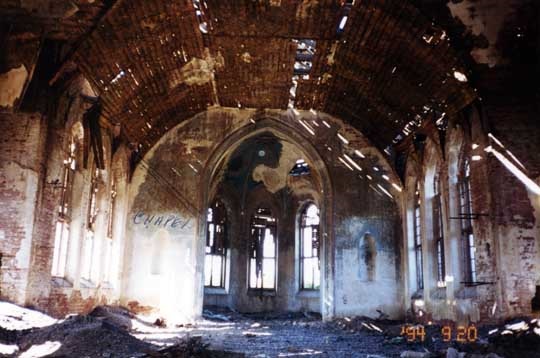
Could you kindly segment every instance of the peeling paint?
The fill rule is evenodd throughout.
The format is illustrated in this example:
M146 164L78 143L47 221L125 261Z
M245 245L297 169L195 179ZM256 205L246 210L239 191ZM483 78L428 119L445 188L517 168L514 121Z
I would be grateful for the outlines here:
M297 147L287 142L282 142L283 147L279 160L279 164L277 168L271 168L263 164L254 168L252 175L253 181L262 181L267 189L270 193L275 193L286 186L290 171L298 159L302 158L303 154L297 149Z
M296 18L307 18L310 16L312 9L317 9L319 6L319 0L303 0L301 4L298 6L296 14Z
M489 44L487 48L474 48L470 53L477 63L486 64L492 67L503 62L501 55L497 49L497 43L500 32L508 19L513 14L515 6L521 3L517 0L509 0L505 1L497 0L485 0L479 1L465 0L458 3L451 1L447 3L453 17L458 18L470 30L473 35L480 36L485 36Z
M0 75L0 107L13 107L15 102L21 95L25 84L28 77L28 72L25 66L22 64L20 66Z
M180 69L172 71L171 75L169 78L169 86L171 89L183 84L190 86L199 86L210 83L214 80L214 71L221 69L224 65L224 58L219 51L215 57L211 56L208 49L206 49L205 54L206 55L204 59L194 57Z

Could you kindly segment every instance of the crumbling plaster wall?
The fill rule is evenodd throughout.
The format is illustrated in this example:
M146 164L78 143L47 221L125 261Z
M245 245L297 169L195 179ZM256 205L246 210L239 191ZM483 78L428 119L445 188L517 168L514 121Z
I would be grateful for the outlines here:
M439 138L429 137L425 146L408 165L407 180L408 201L405 205L409 214L409 219L405 224L411 242L413 233L412 224L412 206L416 179L420 184L420 199L421 224L424 289L419 291L409 290L407 297L407 306L411 307L416 317L425 321L450 320L465 323L491 319L494 315L490 312L496 304L500 291L496 281L497 273L496 246L485 210L490 207L491 197L488 192L479 190L487 180L487 167L484 161L470 161L471 156L475 154L471 148L473 141L467 131L453 121L447 135L444 149L441 145ZM476 260L475 265L478 280L483 285L471 286L463 284L463 253L460 216L460 203L458 182L461 175L461 162L468 157L471 164L471 188L473 205L472 212L480 215L472 220L476 248L475 252ZM438 220L433 213L433 188L436 171L440 174L444 245L445 273L444 286L441 287L437 277L437 255L434 230L434 220ZM413 247L409 244L409 261L408 274L415 277L413 266L415 262ZM478 145L484 144L479 138L475 138Z
M336 242L336 315L363 315L373 317L380 317L378 310L395 318L404 314L400 299L402 286L399 272L400 252L398 245L400 241L399 218L395 202L381 193L374 190L370 187L369 179L351 180L347 168L333 168L333 177L343 179L335 182L336 198L336 224L335 228ZM363 247L362 240L367 233L374 238L376 250L375 267L375 276L373 280L369 280L362 272L363 261Z
M0 270L0 297L21 304L25 304L29 293L27 288L32 262L32 243L38 198L40 194L42 169L47 126L42 116L38 114L0 114L0 130L2 137L0 144L0 201L2 205L0 219L0 252L2 256Z
M494 318L493 310L501 303L496 300L501 295L497 280L499 274L498 269L496 240L494 240L488 212L492 202L490 193L482 189L488 181L488 166L484 160L471 161L471 156L479 153L471 149L473 142L485 149L485 139L475 136L471 137L470 130L452 120L443 149L438 139L430 136L424 149L419 155L418 163L409 163L416 170L408 170L406 181L420 181L421 205L421 229L423 248L424 289L416 292L409 291L407 305L412 307L415 315L423 321L448 320L464 323L490 320ZM460 215L459 179L462 175L461 164L465 158L469 158L471 169L471 183L472 211L475 215L472 221L475 245L475 265L477 277L476 281L483 284L470 286L463 283L463 252ZM441 182L443 229L445 253L445 287L440 287L437 278L437 263L433 227L434 216L432 209L433 176L435 167L439 168ZM408 200L412 202L415 188L412 183L408 186ZM409 238L412 234L412 220L407 220ZM414 256L408 267L409 275L415 275L410 267L414 262ZM407 210L412 211L412 204L406 204ZM415 255L409 247L408 256ZM471 119L478 122L478 117Z
M77 77L54 99L57 103L53 112L49 113L46 120L44 115L20 113L15 114L3 113L1 122L2 146L0 193L5 212L0 223L2 264L1 268L1 297L21 304L34 306L60 318L68 313L86 313L98 304L113 303L118 300L120 286L118 280L107 285L103 283L104 245L110 188L109 173L111 169L111 136L106 129L102 128L103 149L105 160L105 169L101 174L98 204L99 210L95 242L101 243L94 253L94 264L96 275L91 284L81 284L80 271L82 264L81 244L86 233L86 221L88 209L91 170L83 166L83 132L82 117L89 104L80 96L92 96L87 82L81 77ZM72 198L67 263L65 277L51 277L56 224L61 195L64 161L67 156L69 139L72 134L77 144L77 155L72 190L68 195ZM124 152L125 165L122 176L116 177L121 190L126 191L128 172L128 154ZM119 261L123 251L122 242L119 238L115 247L115 261ZM118 220L117 236L121 235L122 221ZM93 159L90 154L89 168ZM127 200L125 193L122 200ZM115 269L117 277L119 268Z
M531 313L531 300L540 279L540 266L538 262L540 235L538 228L538 195L531 192L512 173L493 157L489 156L489 168L488 177L491 195L495 198L490 209L493 234L500 246L500 277L502 285L502 305L500 314L505 317ZM523 165L524 172L531 178L537 177L540 172L540 159L537 154L540 150L538 126L531 125L538 119L538 109L521 103L510 104L499 100L497 104L494 97L486 107L486 113L490 121L494 134Z
M474 36L480 39L476 41L477 45L471 51L472 58L479 64L484 64L492 67L508 63L507 54L501 52L502 48L501 39L505 36L504 32L509 31L508 27L514 23L516 18L520 15L520 11L533 3L533 1L527 0L482 0L478 1L470 0L452 0L447 3L448 8L453 16L463 23L468 31ZM517 22L516 28L509 30L516 33L518 42L523 35L523 29L519 27L519 22Z
M68 313L87 313L99 304L113 304L118 302L121 288L120 282L112 273L110 282L106 282L105 264L107 227L112 173L114 168L116 172L115 178L117 186L125 191L128 179L128 154L119 150L112 155L112 132L103 126L101 132L103 144L104 169L99 172L97 199L97 213L94 232L94 248L92 252L92 276L90 281L82 279L81 274L84 258L84 241L87 234L88 220L88 211L94 156L90 148L86 168L83 161L84 144L83 115L92 104L85 99L95 96L88 83L82 76L75 78L60 96L57 109L53 119L48 150L47 172L46 181L52 184L57 178L61 181L63 170L63 161L66 157L71 137L76 145L76 161L72 189L70 193L72 210L70 215L68 252L65 277L51 277L51 271L54 243L55 225L58 218L58 205L61 193L58 185L49 185L41 207L42 222L36 244L41 259L36 261L36 274L33 283L33 304L43 308L53 315L61 317ZM123 248L119 231L124 223L120 214L114 220L112 265L111 269L118 274ZM126 206L127 195L123 194L116 202L119 207ZM124 170L118 168L124 160Z
M430 241L433 235L428 195L422 195L422 234L424 242L424 275L425 287L420 297L411 298L413 293L409 289L407 307L416 299L421 298L426 321L448 319L460 322L494 321L517 315L530 313L532 299L539 281L538 254L539 235L537 213L538 197L531 192L493 156L483 150L490 145L504 151L487 133L493 133L524 165L526 173L534 178L538 172L539 165L537 156L530 154L539 152L538 143L536 129L531 123L535 110L529 105L502 98L495 100L494 91L484 100L483 107L474 106L464 111L460 120L453 118L446 136L443 159L439 154L435 155L441 166L446 269L446 288L437 288L433 268L436 256ZM466 287L463 283L463 265L461 235L458 180L460 175L460 164L464 158L469 158L471 169L472 211L475 215L472 221L475 240L476 269L478 285ZM421 166L416 169L407 171L406 181L420 180L423 194L429 193L429 169L433 164L434 148L441 148L437 139L430 138L421 158ZM410 276L414 276L414 260L409 260L406 269ZM414 185L407 185L409 201L413 194ZM410 228L404 230L409 237L413 234ZM411 160L408 169L416 166ZM507 107L509 100L513 103L512 108ZM406 210L412 210L405 203ZM410 226L410 219L404 224ZM414 255L409 248L408 255Z
M157 308L171 320L186 321L198 315L202 306L202 264L197 262L198 228L200 201L199 179L205 164L216 142L223 140L225 136L246 121L253 112L226 112L213 111L196 116L195 124L184 122L168 132L160 141L141 161L134 172L129 188L130 200L126 232L128 239L126 257L126 266L123 277L124 283L122 303L131 307L150 307Z
M534 208L535 218L535 223L536 243L537 247L540 247L540 195L532 194L534 193L529 192L529 197ZM536 249L536 257L535 262L540 262L540 250ZM535 284L537 287L540 286L540 279L537 274L535 280ZM536 184L540 185L540 175L535 180Z
M39 35L28 32L22 32L9 37L2 43L2 52L0 55L0 110L7 111L12 111L17 108L21 101L25 90L31 80L41 47L41 41Z
M199 217L208 203L200 204L201 177L207 162L218 144L237 129L246 126L255 126L259 119L269 117L288 126L295 126L309 138L309 133L305 131L292 111L263 111L215 108L182 123L168 132L150 151L136 168L130 187L130 206L127 223L128 248L126 269L123 276L125 284L122 302L130 307L158 308L169 316L180 320L195 317L201 312L203 293L203 258L195 255L204 238L198 236ZM315 115L306 111L299 114L305 121L325 119L331 128L321 126L312 142L329 168L336 195L332 232L328 235L335 235L335 262L330 263L336 285L331 294L335 303L332 314L341 315L355 313L377 316L376 308L395 316L403 313L402 305L397 304L400 285L398 271L399 252L397 247L398 229L398 214L394 204L375 186L380 182L396 195L389 184L374 174L370 167L374 162L395 182L395 176L382 156L370 155L367 170L373 175L371 184L369 178L359 179L358 172L344 167L338 159L344 146L336 135L338 131L349 139L349 146L373 152L371 145L358 133L334 118L321 114ZM367 283L358 278L358 252L359 240L368 231L374 236L380 253L377 257L378 276L374 282ZM161 258L161 269L155 269L152 264L155 257Z
M483 288L492 287L489 301L477 303L481 318L501 318L530 313L532 298L540 279L540 269L538 264L540 237L538 229L538 217L537 196L530 191L507 169L493 156L482 151L486 145L492 145L508 157L505 149L510 150L524 166L518 165L529 178L537 178L540 173L540 150L538 118L540 111L538 104L538 45L539 41L538 2L529 0L486 0L474 1L449 1L447 5L455 18L464 25L466 30L476 37L470 54L475 62L473 85L477 88L481 100L476 121L469 119L473 126L469 130L472 142L480 145L474 154L481 155L483 159L476 164L482 167L482 177L473 177L473 185L480 200L476 209L488 215L478 220L479 236L490 237L494 264L480 268L490 273L488 281L496 283ZM491 132L506 148L500 148L495 141L486 136Z

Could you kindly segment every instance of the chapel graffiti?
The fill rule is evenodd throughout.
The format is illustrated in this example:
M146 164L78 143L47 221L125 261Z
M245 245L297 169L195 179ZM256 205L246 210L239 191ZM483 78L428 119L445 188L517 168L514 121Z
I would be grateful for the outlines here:
M140 211L133 215L132 220L133 224L147 228L154 227L159 228L182 229L190 229L193 227L192 222L190 218L186 219L176 215L153 215L147 214L142 211Z

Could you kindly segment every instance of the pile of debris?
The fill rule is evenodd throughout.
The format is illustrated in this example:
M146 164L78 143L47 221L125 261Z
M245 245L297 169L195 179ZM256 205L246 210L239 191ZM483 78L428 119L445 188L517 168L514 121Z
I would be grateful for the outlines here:
M498 328L489 332L488 342L495 348L495 352L506 357L540 357L540 320L536 318L532 319L526 318L521 319L515 319L505 324L503 328Z
M143 353L148 353L156 349L151 345L141 341L132 336L124 329L97 318L90 316L71 316L59 323L51 326L31 331L19 338L17 343L21 352L25 352L35 346L43 345L46 342L57 342L58 348L54 352L53 356L66 356L73 357L78 356L82 357L87 356L91 357L104 356L117 356L122 357L139 356Z
M157 349L150 344L141 341L130 335L126 329L92 315L82 316L76 316L70 316L63 320L44 327L35 327L21 330L6 328L6 324L0 330L0 343L2 348L0 352L6 356L18 354L22 357L44 356L93 357L124 357L141 356Z
M101 306L94 309L89 315L71 315L62 320L56 320L39 312L4 302L0 302L0 356L25 358L34 357L172 357L238 357L242 355L228 355L224 352L216 353L209 350L207 345L203 343L201 337L193 337L179 338L174 345L164 348L138 339L131 334L134 330L133 323L143 324L140 319L128 310L118 307Z

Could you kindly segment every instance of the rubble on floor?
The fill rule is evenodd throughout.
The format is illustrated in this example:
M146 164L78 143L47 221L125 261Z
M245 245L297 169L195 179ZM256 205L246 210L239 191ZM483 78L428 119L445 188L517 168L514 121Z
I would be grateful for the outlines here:
M125 329L90 315L86 316L77 316L70 316L65 319L47 327L35 328L19 331L10 337L4 334L2 338L4 344L16 345L21 357L61 356L66 357L130 357L148 353L156 349L152 345L141 341L131 336Z
M532 319L526 318L521 319L515 319L508 322L504 325L491 331L489 335L489 340L490 344L496 347L496 353L505 354L510 357L540 357L540 319L536 318Z
M403 326L412 324L388 319L373 319L365 317L346 317L323 323L317 313L242 313L217 307L205 308L202 320L181 325L167 326L167 320L161 317L140 317L123 308L104 306L98 307L87 315L71 315L62 320L56 320L39 312L0 302L0 357L145 357L149 358L166 357L221 357L225 358L294 356L385 358L518 358L540 357L540 320L527 318L516 319L497 326L483 326L478 328L478 340L473 343L444 342L440 333L441 326L431 325L423 327L426 333L424 342L409 342L403 334Z
M454 340L448 342L444 341L441 333L442 325L433 324L422 326L425 331L425 341L409 342L403 332L403 327L414 324L384 319L373 319L366 317L345 317L336 319L332 322L336 327L349 332L363 332L382 335L386 337L386 344L400 344L405 343L415 350L404 350L400 356L402 358L431 358L435 357L448 358L494 358L513 357L528 358L540 357L540 319L523 318L510 320L501 325L485 325L478 328L478 338L473 342L461 343Z
M210 350L209 345L202 342L202 337L191 337L179 343L162 349L155 353L151 353L146 357L150 358L154 357L173 358L183 357L190 358L194 357L201 358L242 358L246 355L240 353Z
M238 355L215 355L202 341L201 337L180 337L172 344L165 348L133 337L134 326L153 325L143 321L138 317L124 308L103 306L97 308L87 315L71 315L62 320L57 320L34 310L24 308L4 302L0 302L0 357L18 357L22 358L45 357L174 357L238 357Z

